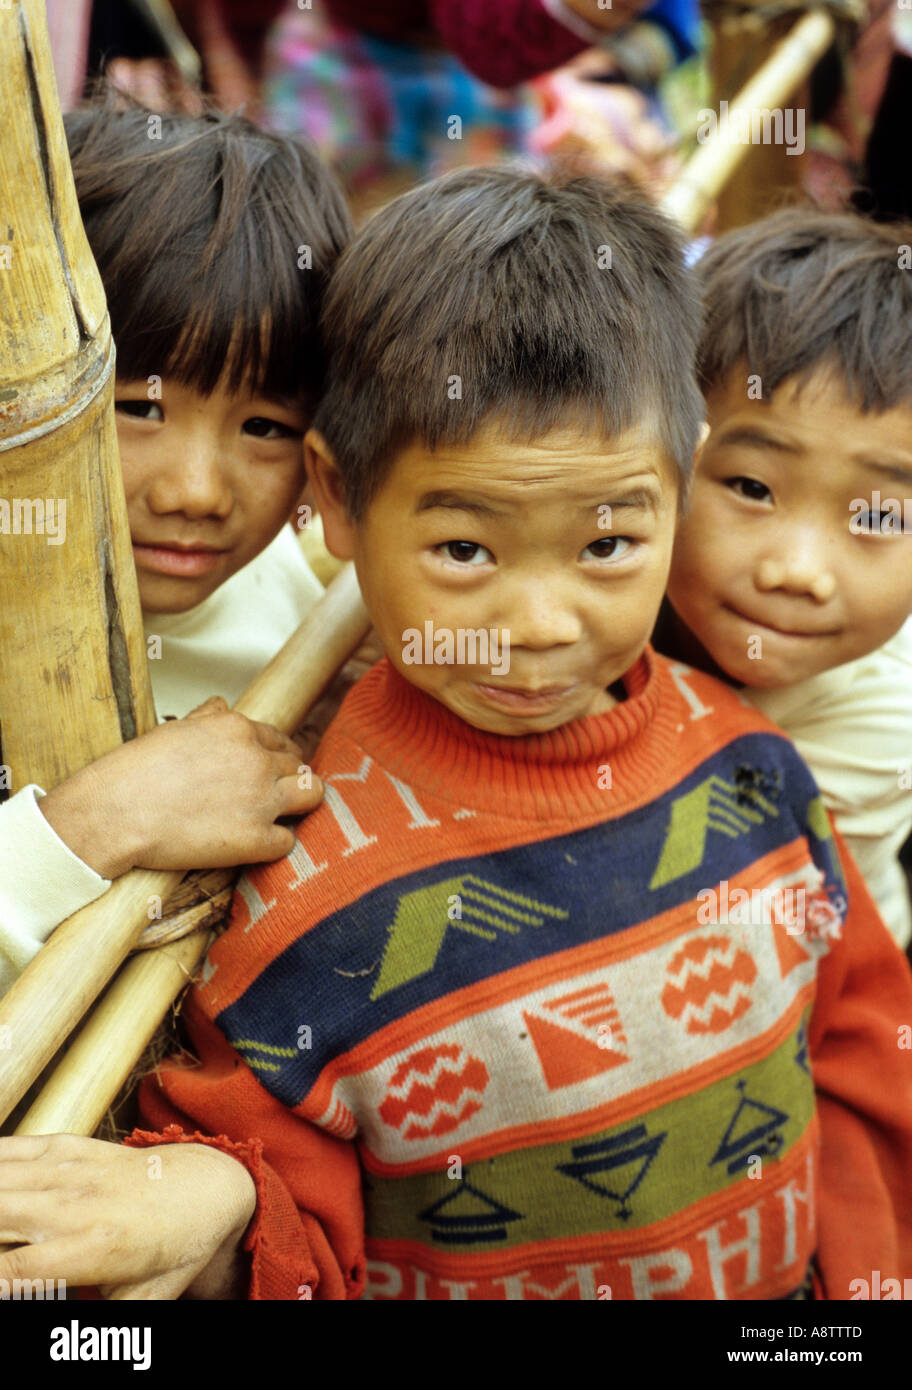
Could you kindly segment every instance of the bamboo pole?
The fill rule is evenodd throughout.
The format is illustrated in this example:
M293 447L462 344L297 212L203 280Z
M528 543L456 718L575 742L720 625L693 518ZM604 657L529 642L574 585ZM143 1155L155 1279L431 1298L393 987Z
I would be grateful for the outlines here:
M150 907L163 905L185 876L182 872L134 870L115 881L103 897L79 911L61 925L0 1002L0 1033L5 1028L10 1046L0 1054L0 1121L5 1118L71 1033L150 923ZM333 581L286 644L248 688L235 707L250 718L270 722L286 732L293 732L342 664L361 642L371 625L350 563ZM161 1014L171 1000L163 996ZM48 1001L53 999L53 1013L48 1013Z
M728 114L730 125L743 118L749 121L751 112L779 107L808 75L830 45L835 34L835 21L830 13L820 10L805 15L776 47L765 64L754 75L730 104ZM662 208L690 231L698 230L710 206L732 174L742 163L752 146L728 141L720 125L692 157L662 200Z
M752 64L748 71L759 70L779 41L791 31L800 17L795 11L769 16L765 10L748 9L732 12L724 5L720 15L715 6L709 6L712 34L710 61L713 106L719 111L722 102L734 97L746 78L745 58ZM714 230L718 234L761 217L781 203L784 195L795 195L800 191L801 157L789 153L785 144L772 142L751 147L751 157L733 170L720 191L717 203ZM793 110L800 106L802 120L806 121L807 84L802 82L789 94L788 105Z
M168 1007L192 977L215 935L203 928L150 952L142 952L130 960L107 991L14 1132L18 1134L92 1134L156 1032Z
M183 80L192 88L198 90L202 82L202 60L185 34L168 0L135 0L137 6L160 39Z
M4 193L0 232L0 596L0 788L7 790L34 781L49 789L128 738L154 727L155 719L116 440L113 406L113 349L102 286L82 228L57 99L43 5L37 0L0 4L0 187Z

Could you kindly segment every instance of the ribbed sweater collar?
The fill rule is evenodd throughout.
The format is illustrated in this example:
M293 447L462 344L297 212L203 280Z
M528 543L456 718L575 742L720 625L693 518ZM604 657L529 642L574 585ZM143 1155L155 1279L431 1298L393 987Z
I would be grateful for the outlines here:
M515 819L588 820L619 814L627 805L648 801L667 780L670 763L674 763L679 714L667 697L665 665L649 646L623 679L628 698L602 714L579 718L546 733L512 737L484 732L471 726L403 678L385 659L354 686L337 720L334 732L357 744L391 774L454 805Z

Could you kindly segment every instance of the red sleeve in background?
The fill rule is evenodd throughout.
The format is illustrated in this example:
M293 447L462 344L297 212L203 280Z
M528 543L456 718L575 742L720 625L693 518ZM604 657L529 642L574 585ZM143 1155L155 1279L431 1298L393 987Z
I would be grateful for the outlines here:
M830 1299L849 1299L852 1279L870 1280L875 1269L885 1278L912 1276L912 1050L902 1045L912 1024L912 974L906 959L883 924L860 873L837 833L836 843L846 880L849 906L841 937L821 964L810 1030L811 1059L821 1132L821 1168L817 1183L818 1263L825 1296Z
M430 11L436 28L450 51L478 78L494 87L511 87L559 67L587 49L587 42L550 17L539 0L499 0L493 4L486 0L431 0Z
M416 41L435 32L450 52L479 79L496 87L511 87L558 67L588 48L588 43L549 16L540 0L430 0L325 0L326 9L335 23L397 41Z
M539 0L414 0L325 0L325 8L334 22L390 39L407 41L435 31L447 48L480 80L497 87L512 87L563 65L587 49L587 41L551 17ZM189 36L198 47L201 42L200 9L205 3L215 8L236 47L254 73L259 71L266 34L290 0L176 0L175 9Z

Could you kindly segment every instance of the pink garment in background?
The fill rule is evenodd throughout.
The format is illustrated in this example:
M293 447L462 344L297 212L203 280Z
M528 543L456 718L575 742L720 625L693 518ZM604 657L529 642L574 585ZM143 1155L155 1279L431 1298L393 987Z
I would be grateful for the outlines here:
M58 89L61 108L65 112L77 105L82 95L86 73L92 0L45 0L53 63Z

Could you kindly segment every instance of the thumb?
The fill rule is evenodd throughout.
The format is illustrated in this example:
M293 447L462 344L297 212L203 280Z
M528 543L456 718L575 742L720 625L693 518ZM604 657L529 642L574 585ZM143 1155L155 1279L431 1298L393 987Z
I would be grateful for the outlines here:
M213 696L189 712L184 718L189 719L208 716L213 714L227 711L229 707L227 701L221 696Z

